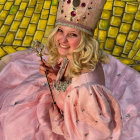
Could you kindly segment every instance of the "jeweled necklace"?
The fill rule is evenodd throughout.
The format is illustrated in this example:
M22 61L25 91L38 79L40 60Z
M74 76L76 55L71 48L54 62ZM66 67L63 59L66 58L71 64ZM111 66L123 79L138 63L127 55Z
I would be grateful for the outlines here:
M63 62L62 66L59 71L58 74L59 74L57 79L54 85L55 89L60 92L63 91L61 92L65 92L67 88L70 84L71 83L71 79L62 81L62 78L66 69L66 67L67 67L69 62L68 58L65 58Z

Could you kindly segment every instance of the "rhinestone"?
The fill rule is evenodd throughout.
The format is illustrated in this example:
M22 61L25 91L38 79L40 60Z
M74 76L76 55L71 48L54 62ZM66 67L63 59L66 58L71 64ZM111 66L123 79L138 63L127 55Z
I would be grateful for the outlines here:
M117 74L117 76L120 76L122 74Z
M73 0L73 5L74 7L78 7L80 4L80 0Z
M70 4L71 2L71 0L68 0L67 3Z
M84 135L87 136L89 134L87 133Z
M86 16L83 16L83 19L86 19Z
M77 124L79 121L80 120L76 120Z
M89 10L93 8L92 7L88 7Z
M87 5L84 3L82 3L81 6L84 7Z
M126 118L129 118L131 115L130 114L126 114Z
M76 8L73 8L73 10L76 10Z
M62 11L61 9L61 14L64 13L63 9Z
M72 11L71 13L71 17L72 15L73 17L76 16L76 12L74 11Z
M86 111L84 110L86 109L82 109L82 112Z

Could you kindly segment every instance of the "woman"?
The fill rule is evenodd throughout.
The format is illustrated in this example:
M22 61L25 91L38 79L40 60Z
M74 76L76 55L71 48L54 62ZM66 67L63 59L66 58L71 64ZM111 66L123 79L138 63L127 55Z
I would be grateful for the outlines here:
M66 26L57 26L51 34L48 40L49 47L47 49L49 53L49 57L48 62L55 65L60 66L57 62L61 62L56 59L58 58L63 60L63 63L61 65L58 74L56 68L55 70L49 65L45 61L41 62L40 71L44 76L46 69L52 86L54 84L54 99L56 102L56 106L54 105L50 110L50 116L53 131L58 134L63 135L68 134L63 138L68 139L115 139L119 139L121 132L122 127L121 118L120 112L118 104L114 98L110 95L110 91L104 87L105 83L104 75L102 67L100 62L107 62L109 58L108 58L107 54L103 54L103 52L99 49L98 44L92 37L77 29ZM52 45L53 42L56 42L56 44ZM45 62L46 66L43 66ZM67 131L68 128L70 132ZM64 116L64 119L61 117Z
M43 84L46 80L44 76L41 76L38 72L38 67L36 63L37 59L34 54L27 51L27 54L17 53L12 57L15 61L9 63L0 74L1 80L1 88L0 105L1 109L0 114L0 136L2 140L28 140L32 139L43 140L49 139L50 140L61 140L65 139L70 140L92 139L96 140L107 139L119 139L121 132L121 128L122 126L119 106L116 100L110 95L110 91L104 87L104 76L101 64L100 65L101 57L105 62L106 55L104 56L99 53L97 42L89 36L85 36L86 34L77 29L65 26L57 26L52 33L48 41L50 49L48 48L49 57L48 62L54 65L57 64L53 69L44 61L47 65L48 78L51 79L51 83L56 104L53 104L48 86L43 86ZM52 48L51 43L54 43L55 38L56 45ZM40 66L41 70L44 70L44 67ZM90 45L91 41L95 46ZM93 50L93 55L90 54ZM40 72L44 74L43 71Z

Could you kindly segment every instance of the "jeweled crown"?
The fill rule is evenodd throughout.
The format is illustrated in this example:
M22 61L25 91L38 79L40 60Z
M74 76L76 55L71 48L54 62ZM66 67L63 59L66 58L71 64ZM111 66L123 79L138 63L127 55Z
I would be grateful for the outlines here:
M101 14L106 0L60 0L57 14L56 23L55 25L63 25L77 28L93 36L94 30L96 27Z

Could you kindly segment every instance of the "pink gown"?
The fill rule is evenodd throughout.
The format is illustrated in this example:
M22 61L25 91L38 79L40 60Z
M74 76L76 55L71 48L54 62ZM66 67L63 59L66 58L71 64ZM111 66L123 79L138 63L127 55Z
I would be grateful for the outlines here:
M54 96L57 106L52 104L52 100L48 86L46 83L46 78L39 73L38 57L29 50L18 52L7 56L0 62L0 67L9 61L0 73L0 140L72 140L140 140L140 117L139 119L140 111L140 77L139 73L118 61L114 57L110 56L111 61L110 64L103 65L103 69L105 74L105 85L101 82L99 73L93 72L85 73L75 78L73 78L71 84L67 87L66 91L60 91L55 88L53 90ZM57 76L58 82L61 74L59 72ZM123 121L123 127L121 126Z

